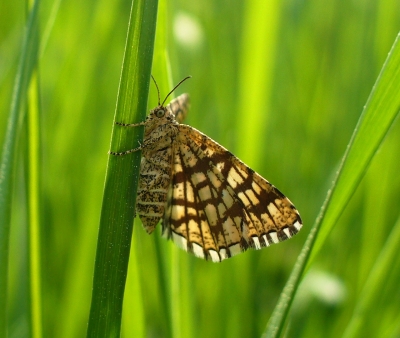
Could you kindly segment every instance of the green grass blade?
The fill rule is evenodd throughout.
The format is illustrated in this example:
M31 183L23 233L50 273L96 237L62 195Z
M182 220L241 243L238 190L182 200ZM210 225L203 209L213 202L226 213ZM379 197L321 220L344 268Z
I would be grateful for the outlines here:
M13 95L2 152L0 167L0 336L6 336L7 320L7 297L8 261L9 239L12 196L12 187L14 179L14 158L18 136L18 122L22 120L25 109L24 108L28 86L32 73L37 63L38 43L38 15L39 1L36 0L29 14L22 44L21 56L14 84Z
M265 3L261 2L250 2L246 3L245 21L242 42L241 68L239 82L239 97L238 110L240 113L237 120L238 129L241 130L241 135L247 142L238 142L238 153L245 163L250 163L256 168L260 166L261 159L259 155L263 151L248 151L248 145L261 146L259 141L268 127L269 118L267 113L271 111L270 96L267 94L272 92L275 60L276 43L280 18L281 5L279 1L273 0Z
M120 333L121 316L131 241L140 159L140 151L127 156L117 157L110 156L106 176L99 232L94 275L92 299L87 337L118 337ZM134 123L144 120L146 112L150 75L152 63L158 2L154 0L149 1L139 0L132 3L129 25L115 116L115 121ZM111 149L117 151L127 150L137 146L139 141L143 136L143 128L135 128L127 130L114 125L112 136Z
M338 172L319 215L310 233L288 281L281 295L277 305L264 333L263 337L277 337L282 335L285 320L304 271L306 268L306 264L310 265L345 208L348 202L358 186L378 148L387 134L399 110L400 104L400 48L398 36L378 78L352 136Z
M157 24L154 55L153 56L152 74L157 82L159 87L161 96L165 95L172 87L170 68L168 57L167 44L167 26L166 17L167 19L166 1L160 1L157 18ZM158 303L165 318L165 327L164 331L166 336L172 336L172 315L169 296L170 280L169 272L170 266L169 255L165 255L160 247L159 243L164 240L160 238L156 230L154 236L149 238L155 240L156 263L154 267L157 272L156 280L158 284L160 297L159 296ZM149 109L154 108L158 100L158 94L154 84L151 80L149 94ZM147 272L143 268L143 264L138 267L133 267L138 274L134 277L132 275L132 264L130 264L129 274L128 278L135 279L135 283L140 283L140 279L146 277L141 275ZM134 297L139 298L143 296L139 292L135 295L131 293L129 299L125 298L130 304L134 303ZM143 311L143 308L139 309L138 304L135 304L136 318L138 311ZM124 320L123 324L132 322L132 317L128 320ZM126 330L125 334L129 336L134 333ZM143 228L139 219L136 224ZM135 257L136 263L143 258ZM144 322L138 325L143 325L144 332ZM144 313L138 315L144 317ZM142 290L138 289L136 291L140 292ZM138 230L143 232L143 229Z
M131 250L129 262L129 271L127 279L123 307L123 313L121 335L123 337L130 337L145 338L146 336L145 315L143 309L144 309L144 305L141 282L140 278L141 272L140 270L141 266L139 262L141 258L137 256L135 250ZM133 236L133 240L132 248L137 244L135 236Z
M39 134L39 84L37 71L32 75L32 79L28 94L29 96L28 123L28 150L29 154L28 163L28 195L29 221L29 260L30 288L31 321L32 333L32 337L42 337L42 314L41 283L40 233L39 194L40 196L39 173L40 169L39 162L40 147Z
M310 257L310 265L317 254L351 198L368 168L371 161L388 132L399 111L400 105L400 43L398 35L387 58L378 78L374 86L353 134L343 159L341 167L338 172L337 183L333 185L331 197L326 204L326 212L321 214L322 221L321 230Z

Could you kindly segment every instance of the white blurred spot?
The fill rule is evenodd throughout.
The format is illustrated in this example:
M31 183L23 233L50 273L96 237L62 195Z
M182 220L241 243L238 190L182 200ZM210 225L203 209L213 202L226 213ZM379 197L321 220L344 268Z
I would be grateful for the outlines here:
M312 298L317 299L322 302L328 305L336 305L342 303L345 299L347 295L347 291L345 286L342 280L335 276L324 271L318 270L312 270L307 274L302 283L300 287L298 297L302 300L303 304L306 302L311 301Z
M186 13L181 12L176 15L174 22L174 35L176 40L181 44L186 47L194 48L199 46L203 40L203 30L200 24L196 18Z

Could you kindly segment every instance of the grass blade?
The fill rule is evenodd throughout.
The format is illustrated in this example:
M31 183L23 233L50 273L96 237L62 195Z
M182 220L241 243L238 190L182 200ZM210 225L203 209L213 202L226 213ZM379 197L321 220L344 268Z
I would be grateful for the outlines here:
M29 263L30 285L31 315L32 337L42 337L42 301L41 296L40 239L40 220L39 193L40 189L39 174L40 170L39 161L40 148L39 133L39 84L37 71L32 75L32 79L28 94L29 96L28 123L28 144L27 146L29 154L28 161L28 186L29 230Z
M116 157L110 156L106 176L97 248L93 285L92 300L87 337L118 337L120 333L122 305L129 258L138 178L140 158L141 153L137 152L129 156L123 157ZM146 110L153 53L158 1L139 0L132 3L129 25L115 115L115 121L134 123L144 121ZM111 148L114 152L129 149L136 146L143 135L143 128L134 128L128 131L114 125L112 136Z
M370 163L388 132L399 111L400 105L400 43L398 35L387 58L379 76L374 86L353 134L344 157L341 167L338 172L337 183L332 186L332 195L326 204L326 213L321 215L323 224L312 252L309 263L311 263L322 246L356 189L369 166Z
M244 30L242 40L242 48L240 80L239 99L239 112L237 124L239 126L243 136L248 142L238 142L238 152L245 163L250 163L257 168L260 164L260 152L248 152L248 144L257 145L259 141L266 129L269 122L269 118L268 114L271 110L270 101L270 97L267 93L271 93L273 84L273 70L275 59L276 43L280 18L281 5L279 1L274 0L266 3L252 2L247 3L246 9ZM260 109L261 104L266 109Z
M281 295L277 305L264 333L264 337L277 337L282 335L284 323L300 281L301 276L306 268L306 264L310 265L318 252L358 186L371 161L386 135L398 113L400 105L400 48L398 36L370 95L367 103L352 136L338 172L319 215L310 233L288 281Z
M9 240L12 194L12 187L14 179L14 159L18 134L18 122L22 121L25 110L24 108L29 82L37 62L39 29L38 31L38 15L39 1L35 1L29 14L22 44L21 56L14 84L13 95L2 152L0 168L0 336L7 336L6 332L7 324L7 298L8 260Z

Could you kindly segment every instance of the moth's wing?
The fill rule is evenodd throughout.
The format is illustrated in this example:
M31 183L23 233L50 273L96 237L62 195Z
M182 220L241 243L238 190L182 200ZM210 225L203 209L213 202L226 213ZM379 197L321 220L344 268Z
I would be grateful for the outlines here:
M277 189L220 145L205 135L190 126L180 125L180 132L173 146L173 163L171 184L168 193L167 204L163 218L163 234L174 241L182 248L194 254L198 257L218 262L244 251L248 248L260 249L271 244L280 242L291 237L300 230L302 223L299 213L291 202Z
M170 102L166 107L168 110L174 114L176 120L180 123L182 123L186 116L190 107L190 102L189 95L185 93L179 96Z

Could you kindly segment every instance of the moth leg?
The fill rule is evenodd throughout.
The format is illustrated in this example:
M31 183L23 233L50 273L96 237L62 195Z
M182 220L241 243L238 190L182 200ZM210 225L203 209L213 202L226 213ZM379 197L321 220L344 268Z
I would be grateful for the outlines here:
M143 149L143 145L138 140L139 146L139 147L122 152L115 152L109 151L108 153L115 156L121 156L129 154L140 150ZM130 127L143 126L145 125L145 121L142 122L130 124L127 124L119 122L115 122L115 124L124 127Z
M127 124L119 122L115 122L115 124L121 126L126 127L130 127L143 126L145 125L145 121L142 122L130 124Z
M139 151L143 149L143 145L138 140L139 145L140 146L126 151L120 152L115 152L109 151L108 154L116 156L123 156L134 152Z

